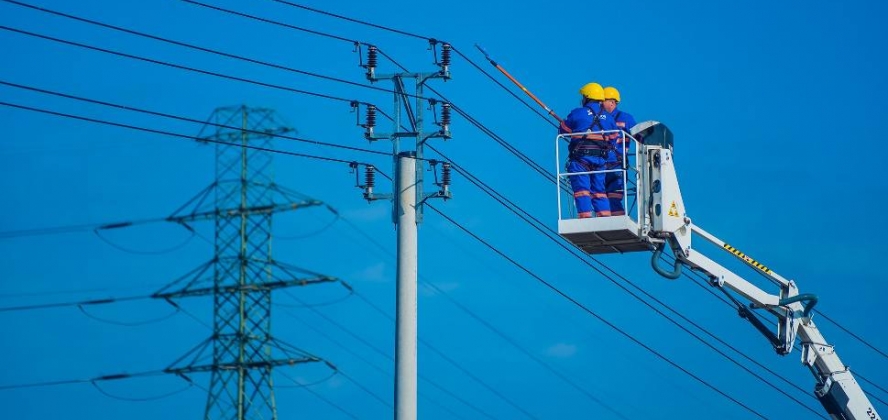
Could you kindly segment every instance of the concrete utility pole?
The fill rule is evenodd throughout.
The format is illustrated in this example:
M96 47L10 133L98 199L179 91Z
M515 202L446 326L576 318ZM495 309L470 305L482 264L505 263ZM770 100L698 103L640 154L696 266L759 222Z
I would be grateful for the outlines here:
M376 111L374 106L368 105L365 137L369 140L392 139L393 147L396 186L394 195L378 194L373 192L373 167L366 168L368 175L364 197L370 200L393 198L393 221L397 227L397 304L395 372L395 420L415 420L417 416L417 286L418 264L418 225L422 220L422 203L429 198L450 198L450 163L442 163L442 181L435 183L441 189L425 194L423 187L423 145L430 138L450 138L450 104L423 98L423 86L430 79L450 79L449 70L451 47L448 43L441 43L441 61L435 57L435 61L440 67L439 71L430 73L397 73L386 75L376 75L377 51L374 46L368 47L367 78L373 82L385 79L393 81L395 93L394 97L393 132L389 134L378 134L374 132ZM429 104L434 111L436 103L441 105L441 120L435 122L440 128L428 134L423 133L423 111ZM415 146L414 151L400 151L400 138L414 138ZM406 93L404 79L413 79L415 83L415 95ZM415 107L411 108L409 101L411 95L415 100ZM438 41L431 41L433 51L438 46ZM406 113L407 120L402 123L402 113ZM430 161L435 171L438 162Z
M395 400L396 408L395 419L415 419L417 411L416 393L417 389L417 305L418 237L416 190L417 192L415 152L401 152L398 157L398 169L396 189L397 193L396 205L397 213L397 274L396 363Z

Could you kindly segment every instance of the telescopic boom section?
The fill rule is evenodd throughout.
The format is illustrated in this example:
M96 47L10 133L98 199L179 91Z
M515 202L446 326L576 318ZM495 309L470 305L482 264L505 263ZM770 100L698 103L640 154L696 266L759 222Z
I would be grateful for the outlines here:
M605 217L584 219L559 219L559 233L589 254L653 250L652 265L655 271L669 279L678 279L684 266L706 274L712 285L726 291L738 305L739 313L765 336L779 354L789 355L798 339L802 349L801 362L810 369L816 380L814 394L833 419L876 420L880 417L847 366L841 362L833 346L828 343L814 323L812 310L818 298L811 294L800 294L796 284L692 223L683 203L673 157L671 132L662 124L650 120L632 128L632 141L635 145L634 164L626 165L627 178L636 180L634 191L635 212L626 216ZM766 278L777 291L770 293L692 248L692 235L701 238L721 248ZM660 258L667 245L675 256L674 266L665 268L660 265ZM776 329L760 320L756 311L775 318ZM735 298L734 293L747 300L748 307ZM558 177L581 176L558 172ZM635 235L634 241L627 238L627 232ZM559 195L559 212L562 207Z

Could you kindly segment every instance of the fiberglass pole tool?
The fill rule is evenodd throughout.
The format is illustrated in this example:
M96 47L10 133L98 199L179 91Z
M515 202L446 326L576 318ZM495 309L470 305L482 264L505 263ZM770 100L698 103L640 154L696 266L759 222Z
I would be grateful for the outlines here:
M489 62L532 99L543 108L547 111L549 115L556 119L560 124L564 125L564 121L554 112L510 74L500 65L494 61L484 49L479 44L475 44L476 48L478 48Z

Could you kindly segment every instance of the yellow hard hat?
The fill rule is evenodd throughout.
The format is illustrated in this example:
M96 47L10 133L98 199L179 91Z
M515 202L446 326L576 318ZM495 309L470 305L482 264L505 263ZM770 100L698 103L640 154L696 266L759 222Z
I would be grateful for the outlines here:
M605 98L604 91L601 85L595 82L584 85L579 91L579 93L586 98L598 101L603 101Z
M619 92L616 88L612 87L605 87L603 90L603 94L605 99L613 99L617 101L618 103L620 100L620 94Z

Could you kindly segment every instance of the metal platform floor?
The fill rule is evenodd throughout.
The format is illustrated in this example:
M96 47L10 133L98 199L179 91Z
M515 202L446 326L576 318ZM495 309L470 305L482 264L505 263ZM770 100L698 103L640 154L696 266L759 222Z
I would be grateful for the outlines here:
M560 235L590 254L621 253L652 250L654 246L639 236L641 228L628 216L605 217L578 219L563 219L558 221L558 231Z

